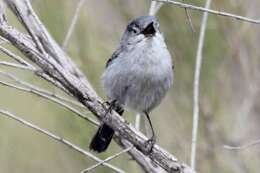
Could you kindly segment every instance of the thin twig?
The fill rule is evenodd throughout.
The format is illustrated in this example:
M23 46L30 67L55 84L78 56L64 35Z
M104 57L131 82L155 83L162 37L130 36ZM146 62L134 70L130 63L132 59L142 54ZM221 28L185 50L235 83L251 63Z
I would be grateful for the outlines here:
M185 8L193 10L199 10L197 11L207 12L212 14L217 15L228 17L239 20L247 22L256 24L260 24L260 19L254 19L238 15L230 13L219 11L214 10L207 8L205 8L188 4L183 3L172 0L154 0L160 2L169 3L177 6L181 8Z
M189 25L193 33L195 33L195 29L189 12L186 7L185 9L185 13L187 17ZM182 1L184 2L185 0Z
M0 70L0 74L5 76L13 80L17 83L21 85L36 91L49 96L52 97L53 97L60 100L65 102L68 103L72 104L81 108L85 108L82 104L78 102L67 98L56 94L52 92L46 90L38 87L29 83L26 82L19 79L14 75L10 73L6 72Z
M139 130L140 132L141 120L141 114L137 113L136 116L135 122L135 126L136 130Z
M13 80L17 83L27 88L27 90L29 90L33 92L35 94L41 94L46 96L44 97L52 98L56 100L60 100L61 102L65 102L83 108L85 108L82 104L76 101L68 99L69 98L63 97L61 96L51 92L38 87L24 81L19 79L15 76L10 73L3 71L0 70L0 75L6 76L7 77ZM91 122L97 125L97 122L94 120L89 119ZM74 111L72 111L80 115L81 113ZM86 119L88 117L83 116L82 118ZM60 105L67 105L64 103ZM1 61L0 63L1 65Z
M0 80L0 84L3 85L17 89L22 91L29 92L51 101L58 104L72 112L76 114L82 118L87 120L93 124L95 125L99 125L99 123L98 122L82 113L73 107L63 102L59 99L57 98L62 98L63 100L66 98L63 98L54 94L50 94L42 89L37 88L37 87L27 83L6 72L2 71L0 71L0 75L6 76L14 80L18 83L26 87L23 87L19 86L6 82Z
M207 23L208 14L206 11L203 15L201 25L199 40L198 45L197 53L196 58L196 62L194 78L193 89L193 124L192 135L191 154L191 167L194 171L195 169L196 165L196 151L197 137L199 118L199 91L200 87L199 85L200 77L200 73L203 57L203 50L205 38L205 34ZM209 8L211 3L211 0L207 0L205 6L205 8Z
M81 171L81 173L91 172L89 171L93 170L102 164L107 162L118 157L119 156L129 151L134 147L132 146L130 147L125 149L120 152L118 152L118 153L108 157L104 160L88 168Z
M71 106L59 100L52 97L50 97L41 93L38 92L32 89L27 88L19 86L3 81L0 80L0 84L5 86L9 87L22 91L29 92L33 94L37 95L41 97L49 100L60 105L65 108L81 117L82 118L87 120L93 124L97 126L99 125L99 123L91 118L87 117L86 114L90 114L92 112L89 112L84 114L79 111Z
M29 34L32 38L34 42L35 43L38 50L46 57L48 57L49 56L43 45L41 39L40 41L40 37L37 34L33 28L27 27L27 26L24 19L22 19L24 17L20 15L21 19L23 20L20 20L25 27L25 28ZM27 6L29 11L33 11L32 7L29 1L24 1L26 5ZM28 16L33 18L34 16L31 14L32 15L28 15ZM36 19L39 19L37 18L39 17L35 16Z
M83 5L85 1L86 0L79 0L77 4L77 6L73 17L71 21L70 26L66 35L64 41L62 45L62 49L65 50L68 44L68 43L73 31L74 31L75 26L78 19L79 14L80 10Z
M155 16L160 9L162 7L163 3L154 1L155 0L152 0L151 3L149 10L149 13L148 14L152 16Z
M241 146L234 146L226 145L222 146L226 149L233 150L241 150L248 149L249 148L257 145L260 144L260 139L257 140Z
M31 36L25 35L20 33L19 36L19 41L13 45L20 50L24 54L28 57L28 56L33 57L32 61L38 65L38 63L45 64L43 70L44 68L45 73L47 69L57 69L59 72L62 68L66 68L66 73L63 69L63 72L67 74L58 74L58 73L49 75L56 79L57 79L57 75L63 78L65 83L67 76L80 78L80 82L89 87L92 88L90 84L83 73L77 68L75 63L71 60L58 44L52 37L33 9L31 4L29 0L4 0L8 6L15 14L19 18L21 23L27 30ZM3 14L0 18L2 25L2 29L1 34L4 38L8 38L6 34L10 36L8 39L10 41L10 37L12 37L18 32L15 29L9 28L4 16ZM28 43L30 51L28 53L28 48L26 48L27 51L19 49L23 47L28 47ZM17 47L22 41L26 41L25 45L21 45ZM16 33L6 33L7 30L11 30ZM62 89L67 88L63 86Z
M0 108L0 113L5 116L14 120L36 131L40 133L48 136L49 138L64 144L68 147L73 149L82 154L98 162L102 162L102 160L98 158L89 152L88 152L84 150L78 146L50 132L35 125L15 115L14 114ZM124 171L110 164L106 163L102 163L102 165L103 165L110 168L119 173L124 173Z
M2 40L0 40L0 44L3 44L7 41Z
M40 39L49 56L49 57L44 56L38 49L32 41L31 38L24 37L24 34L9 26L6 22L4 15L1 15L1 9L0 12L0 35L7 39L27 57L41 68L42 70L56 81L58 81L65 90L68 93L84 104L91 112L99 118L103 118L107 111L107 107L103 103L103 102L93 89L83 73L79 70L69 57L60 48L50 35L47 30L41 22L36 14L29 5L29 0L6 0L7 4L17 17L18 17L22 20L24 25L34 31ZM115 112L114 111L107 114L109 118L105 118L103 121L117 132L120 139L125 139L131 142L131 144L137 147L143 153L145 153L147 149L144 144L147 140L144 135L137 131ZM169 172L180 173L178 172L187 173L193 172L189 166L175 158L176 157L159 146L155 144L150 154L145 156L145 158L149 158L154 163ZM153 166L148 168L153 169ZM141 159L135 159L138 161Z
M1 38L0 43L1 44L8 43L9 41L4 38L0 36L0 40ZM0 9L1 11L1 7Z
M0 47L0 51L2 51L2 52L16 61L21 64L29 67L33 69L37 69L29 63L19 56L15 54L7 49L1 46Z
M4 61L0 61L0 65L8 66L11 67L24 70L34 71L35 73L35 68L27 67L29 66L22 65L15 63L8 62Z

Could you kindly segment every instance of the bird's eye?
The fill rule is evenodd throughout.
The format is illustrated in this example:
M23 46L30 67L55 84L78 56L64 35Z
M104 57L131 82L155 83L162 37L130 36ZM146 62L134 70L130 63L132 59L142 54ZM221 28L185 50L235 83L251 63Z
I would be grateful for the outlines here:
M138 29L135 27L134 26L131 30L131 33L132 31L135 35L136 34L138 33Z
M128 32L135 34L138 34L139 32L139 28L137 24L134 23L130 24L127 28Z

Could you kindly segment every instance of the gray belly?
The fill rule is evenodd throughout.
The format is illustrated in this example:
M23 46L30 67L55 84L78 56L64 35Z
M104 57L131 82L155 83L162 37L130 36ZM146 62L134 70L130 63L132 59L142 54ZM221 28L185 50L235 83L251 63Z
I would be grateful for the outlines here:
M132 71L126 71L119 73L108 74L109 72L104 73L103 78L103 82L106 92L111 99L116 99L120 104L124 105L128 108L137 112L141 113L145 112L149 112L160 103L163 98L170 87L172 83L173 77L172 71L171 69L166 73L159 74L157 73L152 73Z
M139 80L139 83L130 85L126 91L124 97L124 104L130 109L132 109L138 112L145 112L143 111L149 112L160 103L162 99L165 95L168 89L169 88L165 85L164 81L153 81L149 79Z

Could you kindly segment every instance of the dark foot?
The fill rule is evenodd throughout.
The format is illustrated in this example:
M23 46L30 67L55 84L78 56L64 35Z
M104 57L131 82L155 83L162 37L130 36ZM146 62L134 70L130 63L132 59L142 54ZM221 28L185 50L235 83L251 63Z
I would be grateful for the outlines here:
M144 146L145 144L145 149L144 153L145 155L149 155L151 153L154 146L156 142L157 141L153 138L149 139L145 142Z
M148 112L144 112L144 113L146 116L152 131L152 137L150 139L145 142L145 151L146 149L145 153L146 155L150 154L153 148L155 143L156 143L156 135L152 125L151 119L150 118Z
M106 108L106 110L105 117L107 113L108 113L111 106L110 107L110 102L108 101L103 102L102 104L104 108L105 110Z
M109 101L105 101L101 104L104 106L105 106L105 107L110 105L110 102Z
M108 113L111 113L115 106L116 102L116 100L112 100L114 101L105 101L103 104L103 106L107 107L108 105L108 107L104 116L104 119Z

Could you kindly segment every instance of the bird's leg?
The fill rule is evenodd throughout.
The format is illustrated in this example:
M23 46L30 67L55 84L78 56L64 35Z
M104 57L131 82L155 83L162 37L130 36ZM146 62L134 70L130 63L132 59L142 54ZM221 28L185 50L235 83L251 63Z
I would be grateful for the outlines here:
M145 148L146 146L146 152L145 150L146 154L152 153L151 152L152 150L154 145L156 142L156 136L151 120L149 114L146 112L144 112L145 115L148 120L150 127L152 131L152 137L146 141L145 146L146 144Z
M108 107L104 116L104 118L105 118L107 114L112 112L112 110L114 110L120 115L122 115L124 111L123 107L122 107L119 105L118 104L117 100L113 100L111 101L107 101L103 103L105 107L108 106Z
M105 118L109 112L110 114L115 107L116 107L116 102L118 101L115 100L111 100L113 101L107 101L104 103L108 105L108 109L107 109L105 114L104 117Z

